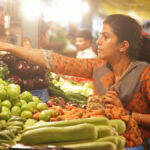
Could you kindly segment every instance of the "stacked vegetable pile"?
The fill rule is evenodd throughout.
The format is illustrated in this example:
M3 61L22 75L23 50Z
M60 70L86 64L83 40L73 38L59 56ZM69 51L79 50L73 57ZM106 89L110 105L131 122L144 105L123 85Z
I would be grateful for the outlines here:
M2 61L7 65L10 71L10 75L7 77L13 81L13 83L18 84L21 86L21 90L28 90L41 89L47 87L48 83L47 79L46 78L46 73L44 69L37 65L34 65L24 60L18 59L20 58L13 56L15 55L9 54L7 54L2 57Z
M49 74L50 81L48 89L49 89L49 94L55 96L64 98L65 101L68 101L74 104L81 106L86 105L88 96L93 94L93 90L91 84L89 83L79 83L68 80L63 79L60 75L52 73Z
M15 137L19 134L20 134L24 127L24 125L25 121L27 120L19 116L12 116L8 121L4 120L0 120L0 149L5 149L5 148L10 146L11 145L15 144Z
M67 121L77 119L82 119L96 117L100 117L104 116L110 119L110 120L117 119L124 121L127 127L127 128L124 134L123 135L126 139L126 145L127 147L131 147L138 146L142 144L142 140L140 131L136 122L132 116L131 116L125 111L121 108L115 107L114 105L111 109L107 104L103 103L103 96L90 96L88 99L87 107L81 108L77 105L73 104L70 104L70 102L64 103L66 102L62 102L62 98L54 97L50 97L50 100L46 102L50 110L53 110L49 118L49 121L62 121L66 120ZM48 117L43 117L42 119L39 117L41 112L38 112L34 114L33 118L37 119L38 120L43 120L48 121L44 119ZM91 103L94 102L96 103Z
M120 150L124 148L125 144L125 139L122 135L126 129L125 123L123 121L119 120L110 120L105 117L98 117L100 118L95 118L79 119L67 121L51 122L45 122L35 123L35 125L24 129L23 132L21 139L21 143L34 145L35 144L46 144L59 146L67 148L96 150L96 149L101 150Z
M37 97L36 96L32 96L30 92L26 91L25 91L21 93L20 86L16 84L10 84L0 78L0 149L2 146L2 149L9 144L10 145L14 144L14 138L15 138L17 134L21 132L24 126L24 124L28 119L33 118L34 113L35 113L42 110L48 109L47 105Z

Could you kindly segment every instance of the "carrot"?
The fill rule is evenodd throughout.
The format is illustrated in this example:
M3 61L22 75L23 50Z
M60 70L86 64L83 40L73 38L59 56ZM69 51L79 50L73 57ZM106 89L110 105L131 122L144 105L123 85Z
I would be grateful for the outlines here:
M40 112L38 112L33 115L33 119L39 120L39 116Z

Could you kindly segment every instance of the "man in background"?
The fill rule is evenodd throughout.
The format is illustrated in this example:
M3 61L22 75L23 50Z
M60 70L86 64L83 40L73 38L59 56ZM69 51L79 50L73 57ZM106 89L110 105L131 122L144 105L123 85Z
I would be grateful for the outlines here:
M82 29L84 30L81 30L77 33L75 41L75 44L78 49L78 52L76 58L97 58L97 55L96 54L93 50L91 45L92 41L92 35L90 31L91 30L86 29Z
M144 22L142 26L144 35L150 38L150 20L148 20Z

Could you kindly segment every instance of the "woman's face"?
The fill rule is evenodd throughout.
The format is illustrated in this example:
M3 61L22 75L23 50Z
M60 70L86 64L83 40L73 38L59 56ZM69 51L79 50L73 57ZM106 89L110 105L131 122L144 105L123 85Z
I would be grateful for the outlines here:
M110 61L117 58L118 57L119 59L120 54L119 49L120 51L120 44L119 44L117 36L114 34L113 30L109 24L104 24L103 27L101 34L100 32L100 37L97 41L98 49L98 54L99 58L104 59L108 61L110 60Z

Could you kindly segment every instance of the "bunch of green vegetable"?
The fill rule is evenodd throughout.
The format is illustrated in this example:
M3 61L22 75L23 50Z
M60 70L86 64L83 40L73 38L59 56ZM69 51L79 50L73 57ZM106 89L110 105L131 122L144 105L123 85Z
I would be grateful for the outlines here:
M0 60L0 78L4 79L8 76L6 75L9 75L10 72L7 66L8 65L6 65L2 62Z
M59 75L54 73L50 73L49 76L50 81L49 82L49 87L48 87L50 95L59 96L64 98L65 100L70 102L74 104L79 104L77 105L81 106L87 103L87 100L88 96L93 94L93 90L91 84L89 83L79 83L69 80L64 79Z

